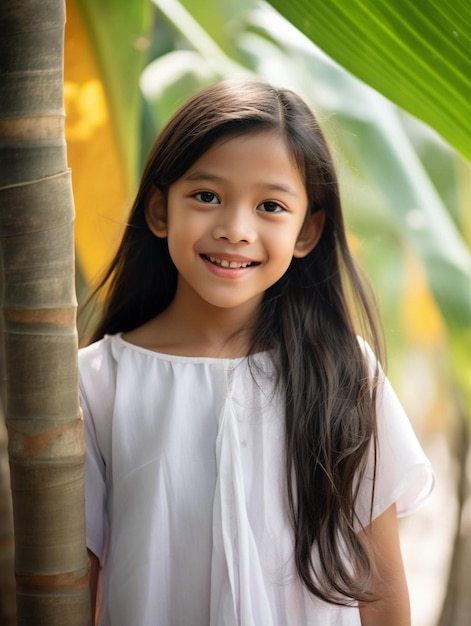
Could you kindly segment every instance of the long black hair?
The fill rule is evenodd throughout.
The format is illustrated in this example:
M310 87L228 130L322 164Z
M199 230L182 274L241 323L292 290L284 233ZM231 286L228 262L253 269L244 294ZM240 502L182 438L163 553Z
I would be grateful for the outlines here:
M285 275L266 291L249 353L270 347L276 356L278 383L286 400L286 485L295 541L294 559L299 576L309 591L325 601L337 604L371 600L368 588L374 562L358 531L361 527L355 507L359 486L365 471L368 455L376 449L375 377L369 376L364 354L357 337L359 330L371 342L376 353L381 350L375 308L354 263L347 244L336 175L328 147L317 121L304 101L290 90L278 89L259 81L224 81L199 92L180 108L160 134L149 157L120 246L96 291L106 294L102 316L91 338L93 342L108 334L129 331L158 315L171 303L176 291L177 271L170 257L166 239L155 238L146 224L145 203L155 185L166 195L169 188L216 142L222 138L270 129L283 138L304 179L309 203L308 212L324 211L324 227L318 244L306 257L293 259Z

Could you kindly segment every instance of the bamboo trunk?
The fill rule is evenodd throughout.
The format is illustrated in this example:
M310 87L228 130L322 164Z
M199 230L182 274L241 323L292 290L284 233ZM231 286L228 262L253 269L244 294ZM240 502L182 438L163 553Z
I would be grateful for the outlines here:
M63 86L63 45L65 14L64 0L2 0L0 8L0 83L3 87L0 102L0 245L3 280L3 306L6 374L6 411L14 519L18 625L53 626L83 626L90 623L87 577L88 563L85 546L83 479L84 448L77 389L77 336L75 324L76 302L74 287L73 203L64 138Z

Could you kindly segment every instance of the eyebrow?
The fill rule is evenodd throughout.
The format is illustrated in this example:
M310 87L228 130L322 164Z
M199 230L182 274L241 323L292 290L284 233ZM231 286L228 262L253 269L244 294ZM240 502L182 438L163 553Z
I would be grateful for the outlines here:
M195 182L206 182L223 183L227 180L215 174L201 170L196 170L195 172L185 177L185 180ZM294 197L298 197L298 195L294 189L288 184L274 183L261 183L256 186L261 190L284 193Z

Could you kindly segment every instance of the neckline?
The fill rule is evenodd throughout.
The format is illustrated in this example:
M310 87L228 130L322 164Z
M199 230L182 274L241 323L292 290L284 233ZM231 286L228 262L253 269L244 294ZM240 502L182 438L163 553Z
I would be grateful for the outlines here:
M271 351L263 351L239 357L216 357L196 356L178 355L157 351L137 345L127 341L122 337L123 333L121 332L114 335L105 335L105 339L108 339L117 344L123 347L155 358L161 360L186 363L227 364L238 364L249 358L264 358L264 355L268 355Z

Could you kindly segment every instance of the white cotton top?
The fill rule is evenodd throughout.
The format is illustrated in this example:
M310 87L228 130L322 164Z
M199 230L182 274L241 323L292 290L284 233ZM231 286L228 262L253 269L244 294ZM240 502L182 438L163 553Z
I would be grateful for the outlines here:
M267 352L252 357L257 367L251 369L246 358L234 359L174 356L158 353L132 345L116 334L80 350L81 400L84 418L87 453L85 493L86 501L87 545L102 563L101 626L361 626L358 607L336 607L313 598L298 581L293 561L293 538L287 510L284 455L284 409L273 383L273 366ZM387 379L378 398L379 455L373 513L375 518L396 501L399 516L412 511L429 493L433 484L432 470ZM367 524L372 480L372 468L361 486L358 513Z

